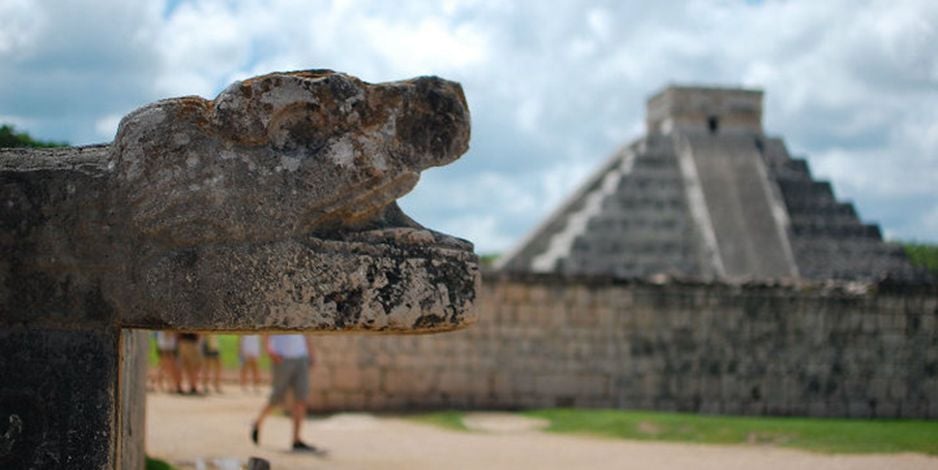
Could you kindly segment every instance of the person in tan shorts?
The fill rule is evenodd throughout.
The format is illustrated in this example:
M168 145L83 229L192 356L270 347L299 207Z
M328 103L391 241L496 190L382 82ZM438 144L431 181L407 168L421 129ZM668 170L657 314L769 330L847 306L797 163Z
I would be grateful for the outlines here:
M189 385L188 393L192 395L198 394L198 378L202 363L202 356L199 347L199 335L195 333L178 333L177 340L180 364Z
M323 453L320 449L301 441L301 427L306 415L306 402L309 391L309 370L314 363L313 347L309 337L299 334L271 335L265 338L267 352L272 362L273 372L271 394L267 403L251 427L250 438L258 446L260 433L264 420L279 404L283 403L288 390L292 391L294 399L291 412L292 424L292 451Z

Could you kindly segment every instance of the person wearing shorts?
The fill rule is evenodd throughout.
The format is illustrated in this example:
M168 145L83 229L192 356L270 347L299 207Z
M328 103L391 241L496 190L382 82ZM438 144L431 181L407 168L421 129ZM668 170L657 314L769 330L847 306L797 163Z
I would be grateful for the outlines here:
M259 434L264 421L274 408L283 403L287 391L293 391L292 419L292 450L297 451L308 451L317 452L316 448L303 442L300 437L301 425L306 413L306 402L309 391L309 370L313 363L313 351L311 342L307 336L298 334L290 335L272 335L265 338L266 350L271 359L273 369L271 394L267 403L252 426L250 437L255 444L259 444Z
M180 364L184 373L184 377L188 380L189 388L188 393L194 395L198 394L198 378L202 362L202 356L199 347L199 335L195 333L178 333L177 338L178 352Z
M216 335L209 334L203 336L201 344L201 350L203 358L202 381L203 391L207 393L209 390L209 381L213 384L214 388L217 393L222 393L220 378L221 374L221 367L219 341Z
M260 383L259 379L258 362L261 350L260 343L260 339L258 335L244 335L239 337L239 356L241 364L240 373L240 383L242 390L246 390L247 378L249 371L251 375L254 393L258 392L258 388Z
M159 360L159 367L157 377L157 385L159 389L165 390L163 386L164 379L171 380L172 390L178 393L182 393L180 372L176 364L177 358L177 339L174 333L167 331L160 331L156 333L156 341Z

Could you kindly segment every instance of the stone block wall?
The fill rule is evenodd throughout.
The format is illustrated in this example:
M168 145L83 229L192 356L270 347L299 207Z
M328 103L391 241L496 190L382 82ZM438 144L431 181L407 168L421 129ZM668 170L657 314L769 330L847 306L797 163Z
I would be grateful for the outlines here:
M933 288L903 289L880 286L877 292L851 293L835 286L787 286L668 283L659 285L603 279L499 274L486 277L479 304L481 321L463 331L425 336L324 336L317 338L318 365L314 370L310 404L317 410L383 410L461 408L523 408L565 406L692 411L728 414L938 418L938 292Z

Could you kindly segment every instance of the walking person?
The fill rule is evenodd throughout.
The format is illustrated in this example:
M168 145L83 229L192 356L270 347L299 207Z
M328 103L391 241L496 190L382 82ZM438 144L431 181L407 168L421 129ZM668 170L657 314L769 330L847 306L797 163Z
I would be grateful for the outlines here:
M218 339L216 335L209 334L203 336L201 346L204 364L202 378L202 389L207 394L209 390L209 382L211 381L214 388L217 393L222 393L220 378L221 372L221 367L219 343Z
M239 342L240 374L240 384L243 391L246 391L247 385L248 373L250 373L252 381L253 389L255 393L259 391L259 377L258 362L260 354L260 337L257 335L244 335L239 337Z
M273 335L265 337L266 350L271 359L273 369L272 390L268 402L262 410L253 425L250 436L252 441L257 445L264 421L274 408L282 403L288 390L292 390L294 399L291 411L292 425L292 449L296 451L317 452L316 448L303 442L301 438L301 426L306 414L306 402L309 391L309 370L314 362L313 347L309 337L301 334Z
M165 331L158 331L156 334L156 341L159 363L157 377L157 385L160 390L166 390L163 386L164 379L169 380L172 388L170 390L178 393L182 393L181 380L181 375L177 363L177 342L175 333Z
M188 394L194 395L198 395L198 379L200 370L202 363L202 356L199 347L199 335L195 333L180 333L177 337L177 341L179 357L179 361L189 386Z

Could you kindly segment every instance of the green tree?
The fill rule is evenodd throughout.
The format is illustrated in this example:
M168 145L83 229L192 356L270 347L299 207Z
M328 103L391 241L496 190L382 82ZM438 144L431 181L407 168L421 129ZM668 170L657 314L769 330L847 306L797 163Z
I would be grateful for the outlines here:
M486 268L490 268L494 267L494 264L501 254L498 253L488 253L484 254L479 255L481 265Z
M926 268L932 275L938 277L938 245L933 244L908 242L903 244L904 250L910 262L915 266Z
M44 148L68 146L66 142L45 141L34 139L25 132L17 132L12 125L5 124L0 127L0 148L19 147Z

